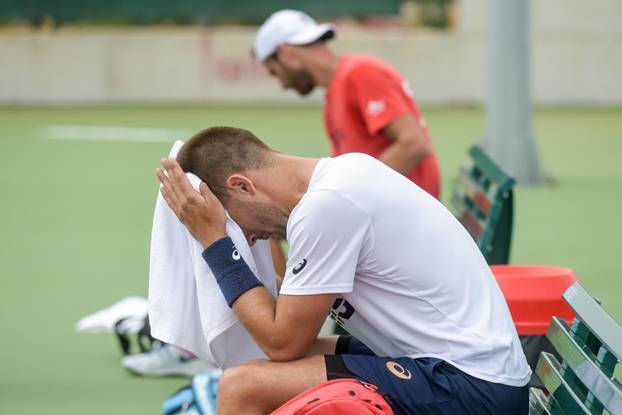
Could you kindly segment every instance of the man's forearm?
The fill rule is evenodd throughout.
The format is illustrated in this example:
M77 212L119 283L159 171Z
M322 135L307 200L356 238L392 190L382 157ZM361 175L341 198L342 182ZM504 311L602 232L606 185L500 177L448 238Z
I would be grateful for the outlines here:
M248 330L256 342L272 361L289 361L313 354L334 354L336 342L336 338L318 338L317 335L327 315L327 311L334 300L334 295L298 296L280 296L276 301L264 287L257 287L244 294L234 303L233 308L238 318Z
M266 354L273 360L281 360L276 358L283 358L282 353L288 348L293 333L289 332L283 325L279 326L276 317L276 301L269 291L263 287L256 287L239 297L232 307L237 317L247 329L255 341Z
M316 337L334 299L334 295L280 296L278 302L252 272L229 237L225 237L213 243L203 253L203 257L212 271L222 293L229 305L260 347L271 360L286 361L299 358L305 355Z
M212 271L222 293L227 303L234 311L240 320L249 331L260 347L266 351L281 348L283 330L279 330L276 324L276 301L252 272L229 237L225 237L215 242L204 250L202 256Z

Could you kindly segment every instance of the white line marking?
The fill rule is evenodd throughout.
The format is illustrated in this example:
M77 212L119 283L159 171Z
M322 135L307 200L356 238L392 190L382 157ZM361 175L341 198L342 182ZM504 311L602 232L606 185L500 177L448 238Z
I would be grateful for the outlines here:
M185 140L192 135L192 131L183 129L156 128L144 127L99 126L79 125L48 125L44 130L43 137L47 139L58 140L99 141L128 142L141 142L145 143L154 142L173 142L179 139Z

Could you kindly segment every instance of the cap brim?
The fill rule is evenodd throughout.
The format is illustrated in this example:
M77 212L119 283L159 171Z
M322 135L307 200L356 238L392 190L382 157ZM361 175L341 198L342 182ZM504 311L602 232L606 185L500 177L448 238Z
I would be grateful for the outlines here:
M329 23L324 23L311 28L288 39L286 43L293 45L306 45L314 42L329 33L331 34L330 38L334 37L334 25Z

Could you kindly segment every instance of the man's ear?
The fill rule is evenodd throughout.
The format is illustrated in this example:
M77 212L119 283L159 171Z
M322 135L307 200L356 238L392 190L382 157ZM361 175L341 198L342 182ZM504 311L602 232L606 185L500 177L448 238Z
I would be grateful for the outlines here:
M226 186L232 193L236 193L244 195L254 195L257 190L254 183L251 179L246 176L242 174L232 174L226 181Z
M295 46L290 45L286 44L279 44L277 47L278 61L286 65L290 66L297 63L296 53Z

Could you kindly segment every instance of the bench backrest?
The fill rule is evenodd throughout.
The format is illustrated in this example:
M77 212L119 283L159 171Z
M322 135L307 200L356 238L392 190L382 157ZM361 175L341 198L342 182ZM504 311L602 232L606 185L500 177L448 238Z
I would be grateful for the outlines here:
M468 151L474 163L470 170L461 167L458 176L458 181L452 195L452 203L455 209L455 214L474 239L489 264L507 264L509 260L510 245L512 232L513 212L513 186L515 181L478 146L474 146Z
M548 413L553 414L622 414L622 387L614 372L622 360L622 328L579 283L574 283L563 295L564 300L568 303L577 316L570 327L563 319L554 316L546 336L562 357L561 363L550 353L542 353L537 365L536 372L549 392L548 398L536 391L532 392L530 414Z

